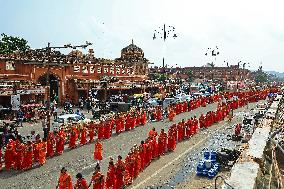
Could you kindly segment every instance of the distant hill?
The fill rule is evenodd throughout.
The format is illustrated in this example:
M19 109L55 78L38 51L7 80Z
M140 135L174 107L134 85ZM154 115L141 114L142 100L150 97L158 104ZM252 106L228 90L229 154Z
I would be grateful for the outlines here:
M266 73L275 75L280 78L284 78L284 73L283 72L271 71L265 71Z

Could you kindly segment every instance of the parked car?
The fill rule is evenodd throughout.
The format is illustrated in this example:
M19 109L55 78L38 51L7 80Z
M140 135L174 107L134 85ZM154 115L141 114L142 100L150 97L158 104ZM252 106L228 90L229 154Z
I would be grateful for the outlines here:
M83 119L82 118L80 115L76 114L67 114L59 116L58 115L57 120L56 118L52 124L52 130L58 131L60 126L63 124L65 124L69 122L69 121L76 122L77 122Z

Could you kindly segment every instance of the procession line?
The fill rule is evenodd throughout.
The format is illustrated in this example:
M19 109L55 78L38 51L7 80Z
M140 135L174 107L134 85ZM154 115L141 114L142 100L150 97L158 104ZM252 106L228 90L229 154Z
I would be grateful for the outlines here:
M149 180L154 177L158 174L163 170L176 161L186 154L191 150L197 146L202 143L210 137L210 135L208 135L208 136L197 143L182 153L174 159L166 164L166 165L161 168L154 173L152 175L145 179L141 182L135 186L131 188L134 189L139 188L140 186L144 184ZM224 125L220 127L215 131L217 132L221 129L226 125L228 124L224 124Z
M206 140L211 136L209 135L208 134L206 138L205 136L205 138L194 145L192 146L181 154L161 168L154 173L152 175L145 179L141 182L135 186L130 189L135 189L140 187L140 186L144 184L149 180L154 177L170 165L179 159L186 154L191 150ZM228 125L228 123L225 123L216 130L215 133L222 129L225 125ZM233 119L235 118L234 116ZM232 123L231 121L230 123Z

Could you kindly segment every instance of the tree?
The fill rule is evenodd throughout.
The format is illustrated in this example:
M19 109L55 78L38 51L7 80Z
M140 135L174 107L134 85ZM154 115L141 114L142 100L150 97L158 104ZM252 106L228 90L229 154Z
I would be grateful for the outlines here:
M188 77L188 81L191 82L194 80L193 74L192 70L188 70L186 73L186 74Z
M0 45L0 54L7 54L15 52L15 51L24 52L29 49L30 49L30 46L28 45L28 41L22 38L18 37L9 36L3 33L1 34Z

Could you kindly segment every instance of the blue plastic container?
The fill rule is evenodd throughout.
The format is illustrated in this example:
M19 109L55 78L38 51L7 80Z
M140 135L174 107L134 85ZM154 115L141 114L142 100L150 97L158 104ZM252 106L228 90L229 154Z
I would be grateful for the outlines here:
M213 179L216 175L216 173L214 169L210 169L208 172L208 175L207 175L209 179Z
M210 152L209 151L205 151L204 154L204 156L205 160L211 159L210 158Z
M197 166L197 172L202 172L204 169L204 164L200 164L200 162Z
M215 162L216 162L217 158L217 152L213 151L211 153L210 159Z
M203 172L204 173L201 175L206 176L208 175L208 170L204 169Z

